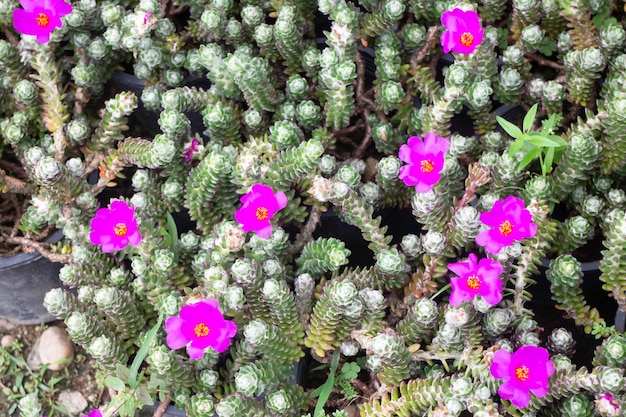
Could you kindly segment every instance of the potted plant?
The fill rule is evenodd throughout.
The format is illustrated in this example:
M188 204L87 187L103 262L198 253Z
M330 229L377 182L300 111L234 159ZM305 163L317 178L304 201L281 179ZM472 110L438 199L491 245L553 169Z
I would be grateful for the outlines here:
M293 416L345 415L357 406L360 415L552 415L619 415L624 405L625 337L612 326L615 309L625 307L621 264L625 206L621 109L624 69L622 13L608 4L516 2L505 14L504 3L462 4L346 1L260 3L210 2L203 5L181 2L172 17L167 3L109 3L90 9L77 3L46 46L72 44L81 33L92 33L94 47L104 44L145 79L144 106L159 110L159 133L100 138L98 128L75 149L91 162L89 150L99 153L100 178L90 195L120 175L130 178L129 188L98 204L83 206L78 196L51 195L66 206L58 219L71 246L71 260L59 274L67 287L48 292L45 307L65 321L69 335L97 360L112 398L105 404L94 404L104 416L127 415L158 400L157 416L170 404L192 416L233 416L243 414ZM616 302L607 318L585 303L579 250L595 236L603 248L597 259L604 289ZM370 253L369 262L351 266L343 231L319 233L331 208L341 222L357 227ZM552 327L532 294L542 258L553 258L546 272L552 299L563 314ZM390 234L380 216L391 208L412 210L406 226ZM106 109L122 118L137 106L130 93L120 93ZM179 86L183 66L210 79L210 89ZM181 234L172 214L186 208L196 227ZM307 357L309 381L294 385L292 365ZM584 333L598 338L583 358L572 356ZM310 23L316 14L328 17L325 46ZM206 140L200 140L186 113L201 112ZM518 118L494 117L501 104L519 106ZM376 51L369 78L361 47ZM43 187L33 171L28 178ZM173 16L186 17L182 28ZM455 61L439 59L449 52Z

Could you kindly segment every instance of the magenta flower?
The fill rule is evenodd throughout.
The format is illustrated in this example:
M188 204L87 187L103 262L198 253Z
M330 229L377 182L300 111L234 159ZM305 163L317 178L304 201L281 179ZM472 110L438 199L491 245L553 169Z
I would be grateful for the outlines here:
M595 406L596 412L602 416L617 416L621 415L621 411L619 405L614 399L611 393L606 393L597 397L595 401Z
M179 349L186 346L189 357L193 359L201 359L206 348L211 347L218 353L225 351L229 346L237 331L235 323L229 320L225 320L219 309L218 301L210 297L200 302L182 307L179 316L169 317L165 323L167 334L166 343L172 349Z
M497 261L487 258L483 258L477 264L477 256L474 254L470 254L467 262L450 263L447 268L459 276L457 277L451 277L450 282L452 290L449 300L449 303L454 306L458 306L464 301L472 300L479 293L489 304L494 305L500 302L502 298L502 282L499 276L503 270L502 265Z
M102 251L106 253L124 249L129 244L132 246L137 246L141 243L142 237L137 227L137 222L134 213L134 207L127 205L123 200L116 200L111 203L110 208L101 208L97 210L96 215L91 221L91 227L90 240L95 245L102 245Z
M486 251L491 254L498 254L502 248L510 245L516 241L532 237L537 233L537 225L532 222L532 214L526 209L522 199L512 196L508 196L502 201L496 201L490 212L481 213L480 220L485 224L493 228L479 234L476 238L476 243L481 246L484 246Z
M17 9L13 11L13 25L16 30L27 35L35 35L37 43L45 43L49 41L51 32L56 28L62 26L61 17L71 13L73 9L71 5L62 0L19 0L23 9Z
M87 416L86 414L81 416L82 417L102 417L102 414L100 410L98 409L93 409Z
M244 205L234 213L234 217L242 226L243 232L255 231L259 237L266 238L270 236L272 231L270 220L276 212L284 208L287 203L287 196L282 192L274 193L270 187L262 184L254 184L249 192L240 198L240 202Z
M527 406L530 400L530 393L540 398L547 395L548 378L554 373L554 365L549 359L548 351L544 348L533 346L522 346L512 354L502 348L495 353L489 369L493 377L505 380L498 390L499 395L504 399L509 399L513 405L522 408Z
M191 142L185 144L184 147L183 152L185 157L185 161L187 165L190 163L194 155L195 154L200 151L200 143L196 138L192 138Z
M444 155L449 148L449 141L443 138L439 138L435 133L427 133L424 137L424 141L419 137L414 136L408 139L407 145L402 145L399 150L398 157L403 161L409 164L400 168L398 177L403 180L406 185L411 186L415 186L416 192L425 193L429 191L440 179L440 173L444 165Z
M451 11L444 12L441 17L441 21L446 30L441 36L441 43L445 53L451 51L462 54L469 54L473 52L478 45L482 42L484 33L477 12L470 10L466 11L456 8Z

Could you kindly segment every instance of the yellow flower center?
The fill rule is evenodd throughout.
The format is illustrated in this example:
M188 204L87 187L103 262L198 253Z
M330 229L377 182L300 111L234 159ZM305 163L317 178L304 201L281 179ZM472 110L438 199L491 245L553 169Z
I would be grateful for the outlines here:
M500 233L504 236L508 236L513 230L513 226L509 220L506 220L500 224L498 229Z
M42 12L41 11L35 19L37 24L42 27L47 27L50 21L49 16Z
M194 334L198 337L204 337L208 335L210 331L209 327L206 324L202 323L198 323L194 328Z
M481 285L482 281L480 277L474 274L470 276L469 276L466 281L467 286L471 289L474 290L478 289Z
M262 221L267 219L268 217L268 209L264 207L258 207L255 212L255 216L257 220Z
M123 223L117 223L114 228L114 232L116 236L121 237L125 236L126 235L128 231L128 227Z
M473 43L474 37L470 32L463 32L461 35L460 41L463 46L469 47Z
M420 164L420 168L422 172L427 173L429 173L433 171L434 167L434 162L430 160L422 160Z
M515 369L515 376L518 380L522 381L526 381L529 377L529 368L524 365L521 366Z

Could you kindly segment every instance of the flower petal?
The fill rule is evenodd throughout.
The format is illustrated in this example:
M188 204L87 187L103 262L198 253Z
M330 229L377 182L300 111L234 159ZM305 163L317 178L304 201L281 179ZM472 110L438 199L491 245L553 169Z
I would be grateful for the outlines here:
M507 351L503 349L500 349L494 353L490 367L490 371L491 375L495 378L509 378L509 369L511 361L511 354Z
M166 343L170 348L175 350L187 345L190 341L183 335L182 330L183 321L180 317L176 316L172 316L167 319L165 323L165 327L167 332Z
M188 356L192 359L202 359L204 355L204 351L205 349L194 347L190 344L191 345L187 346L187 350Z
M504 399L507 399L511 401L511 403L517 407L524 408L529 404L530 400L530 395L528 391L515 386L512 381L508 381L501 385L498 390L498 394Z

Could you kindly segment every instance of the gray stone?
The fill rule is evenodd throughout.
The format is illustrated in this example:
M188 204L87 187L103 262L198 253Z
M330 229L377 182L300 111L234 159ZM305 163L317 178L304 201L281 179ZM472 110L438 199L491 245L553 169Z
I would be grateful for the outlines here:
M49 364L48 369L56 371L63 369L69 365L73 359L74 355L73 345L65 331L59 327L53 326L43 332L36 342L28 356L27 362L31 369L36 369L43 364Z
M59 404L71 415L76 415L80 413L87 408L88 404L86 399L84 397L80 392L76 391L65 390L60 393L58 397Z

